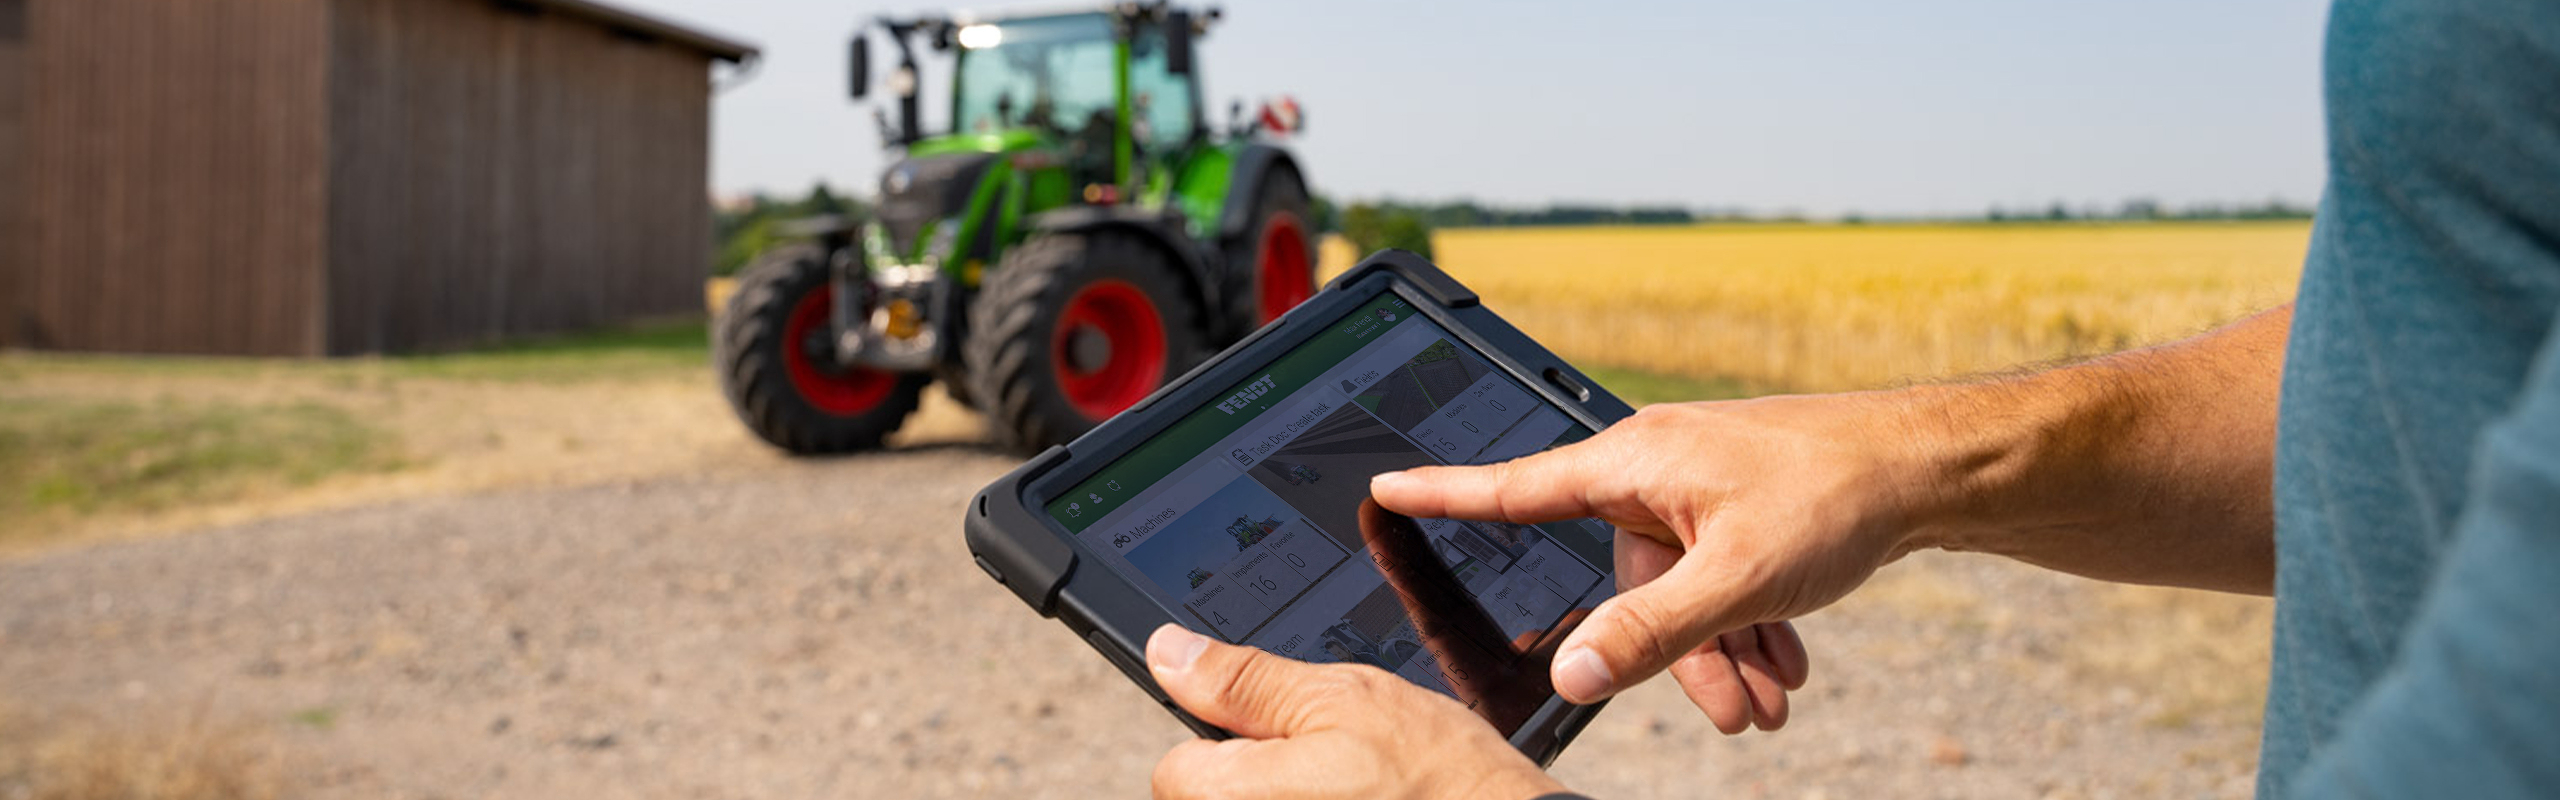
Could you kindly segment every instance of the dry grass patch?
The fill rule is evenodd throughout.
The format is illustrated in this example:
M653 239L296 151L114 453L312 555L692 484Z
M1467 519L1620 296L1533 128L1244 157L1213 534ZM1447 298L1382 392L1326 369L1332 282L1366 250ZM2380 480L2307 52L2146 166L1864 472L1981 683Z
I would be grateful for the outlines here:
M672 330L656 328L453 355L321 361L311 360L130 357L0 353L0 557L106 538L141 536L350 505L445 494L781 468L791 460L748 435L720 396L698 326ZM981 440L980 419L935 390L890 445L900 447Z
M156 512L191 504L213 503L306 486L333 475L388 470L400 464L392 436L341 408L307 401L274 404L192 400L169 395L149 400L85 401L43 396L17 396L0 405L0 533L0 538L38 538L70 526L84 516L121 511Z
M412 357L327 360L149 357L0 352L0 555L83 541L213 525L342 505L452 492L646 477L703 465L704 458L750 459L760 454L735 423L712 382L701 324L655 326L464 353Z
M167 728L136 730L84 722L41 723L0 711L0 797L27 800L271 800L283 794L284 773L266 740L252 728L192 721Z

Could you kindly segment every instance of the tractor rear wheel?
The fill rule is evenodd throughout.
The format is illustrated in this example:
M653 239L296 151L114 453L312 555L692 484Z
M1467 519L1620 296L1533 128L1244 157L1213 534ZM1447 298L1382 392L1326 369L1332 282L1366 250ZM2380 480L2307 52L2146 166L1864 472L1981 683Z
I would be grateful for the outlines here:
M1141 399L1200 361L1203 339L1200 308L1185 289L1174 256L1136 234L1108 230L1052 234L1028 241L1007 253L972 306L971 334L964 352L975 398L1007 445L1027 451L1065 443Z
M1243 235L1229 244L1230 284L1224 311L1228 329L1238 337L1261 327L1310 297L1316 288L1313 208L1305 184L1292 169L1269 171L1257 193L1249 217L1251 224Z
M759 257L740 277L737 290L715 326L714 354L724 394L747 427L765 441L796 454L827 454L875 448L917 408L921 392L932 376L928 373L894 373L865 367L840 365L834 360L833 291L829 282L825 249L813 243L780 247Z
M974 411L979 410L979 406L971 385L963 368L956 366L938 369L934 373L946 396L962 407Z

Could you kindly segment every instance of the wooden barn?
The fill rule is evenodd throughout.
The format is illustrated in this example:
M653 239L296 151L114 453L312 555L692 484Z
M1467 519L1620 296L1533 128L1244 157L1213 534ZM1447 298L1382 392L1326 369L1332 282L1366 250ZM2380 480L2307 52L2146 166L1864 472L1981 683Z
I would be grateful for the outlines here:
M64 350L309 356L436 349L697 310L712 245L707 179L713 61L742 64L755 56L751 47L586 0L0 0L0 345Z

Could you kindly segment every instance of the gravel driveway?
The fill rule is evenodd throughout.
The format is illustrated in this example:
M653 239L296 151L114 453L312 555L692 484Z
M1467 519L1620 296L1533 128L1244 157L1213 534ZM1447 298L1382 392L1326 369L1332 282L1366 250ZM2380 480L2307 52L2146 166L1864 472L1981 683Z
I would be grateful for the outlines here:
M968 446L947 445L854 458L790 462L632 482L405 500L132 542L105 544L0 563L0 703L31 719L147 728L218 720L279 761L286 796L425 798L1143 797L1155 757L1188 734L1059 625L1036 617L970 565L956 526L964 500L1012 461ZM1891 569L1877 592L1803 622L1816 666L1793 725L1781 733L1722 738L1665 682L1640 688L1611 707L1554 769L1575 787L1602 797L2246 797L2256 741L2252 720L2182 719L2139 681L2100 682L2061 655L2105 609L2094 586L1978 558L1926 555Z

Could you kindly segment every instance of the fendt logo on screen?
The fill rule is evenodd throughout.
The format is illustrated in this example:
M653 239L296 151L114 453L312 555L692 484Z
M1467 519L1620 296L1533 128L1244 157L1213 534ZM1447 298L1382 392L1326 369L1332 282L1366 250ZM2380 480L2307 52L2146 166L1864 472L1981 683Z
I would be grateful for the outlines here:
M1270 392L1276 386L1272 376L1266 375L1242 388L1226 399L1218 403L1216 407L1230 415L1249 406L1252 401Z

